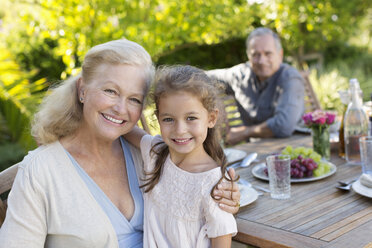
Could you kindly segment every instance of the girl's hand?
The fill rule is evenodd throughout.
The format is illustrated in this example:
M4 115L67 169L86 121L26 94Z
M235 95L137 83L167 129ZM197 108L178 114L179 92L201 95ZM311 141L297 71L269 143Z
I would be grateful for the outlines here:
M215 201L219 202L219 207L225 211L232 214L236 214L238 212L240 205L240 193L238 185L236 182L229 182L225 180L223 180L218 184L217 189L213 190L213 194L218 200ZM230 178L235 179L235 170L231 167L228 172L229 172Z

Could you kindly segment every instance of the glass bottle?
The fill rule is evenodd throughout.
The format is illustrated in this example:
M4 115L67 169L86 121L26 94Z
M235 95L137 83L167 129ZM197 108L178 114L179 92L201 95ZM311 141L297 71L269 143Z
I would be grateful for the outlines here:
M368 135L368 121L367 116L363 108L362 99L360 95L360 89L359 82L355 79L351 79L349 84L349 88L351 99L344 117L344 127L345 155L347 162L357 164L361 163L360 155L359 138Z
M343 90L338 92L340 96L341 101L343 105L342 119L339 131L339 156L343 158L345 157L345 153L344 134L344 119L348 105L350 101L350 97L349 90Z

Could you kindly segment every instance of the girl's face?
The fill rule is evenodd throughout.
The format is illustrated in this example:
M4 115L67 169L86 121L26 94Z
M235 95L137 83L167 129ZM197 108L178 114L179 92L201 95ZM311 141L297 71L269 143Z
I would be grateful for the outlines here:
M141 114L144 97L144 93L145 81L143 75L143 71L141 67L126 65L115 65L103 64L98 67L93 79L88 82L84 82L84 79L79 82L79 97L83 99L83 129L91 133L89 134L107 140L115 140L121 135L128 133L138 121Z
M170 154L174 162L175 161L184 158L186 155L199 154L204 151L203 144L207 136L208 128L214 127L217 119L218 110L209 113L198 98L190 94L191 93L181 91L164 95L160 99L158 109L158 119L163 140L169 147Z

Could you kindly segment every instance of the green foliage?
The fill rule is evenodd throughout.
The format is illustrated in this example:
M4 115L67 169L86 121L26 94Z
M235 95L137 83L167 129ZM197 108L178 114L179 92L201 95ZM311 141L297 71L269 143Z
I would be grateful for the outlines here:
M173 51L158 58L157 63L158 65L169 64L187 64L200 67L200 68L207 69L224 68L233 66L246 61L247 60L245 42L245 38L235 38L222 42L218 44L206 45L208 44L200 45L194 44L191 46L178 49Z
M349 1L347 0L318 1L308 0L268 0L257 6L257 16L261 25L270 27L276 30L280 35L286 49L295 56L302 56L306 53L324 51L327 45L335 41L347 41L350 36L356 32L355 27L364 17L370 5L368 1L360 0Z
M0 144L0 171L1 171L18 162L22 160L26 153L22 146L21 146L17 143L3 143L5 144Z
M58 41L47 38L43 40L32 40L29 48L30 50L26 53L18 46L12 50L17 52L15 52L16 56L15 60L19 63L19 65L27 71L34 71L33 75L29 79L31 82L36 81L41 78L46 78L48 82L53 82L60 79L62 72L66 69L66 65L63 63L62 58L53 53L53 50L56 49Z
M45 78L32 83L23 78L30 77L23 72L22 72L14 61L9 53L1 53L0 56L0 138L1 136L0 145L3 147L0 165L7 164L20 158L23 153L36 147L36 143L30 134L30 130L29 130L32 113L40 102L45 86ZM19 152L14 152L13 149L19 149ZM13 155L14 157L10 159Z
M339 97L338 91L348 89L349 85L349 80L352 78L357 78L360 84L360 86L363 92L363 101L369 101L372 93L372 72L370 66L372 62L372 55L367 53L355 60L342 59L336 60L329 64L327 66L323 71L319 71L319 77L314 69L310 76L310 80L323 108L329 110L335 110L339 113L342 113L343 107Z
M338 93L339 90L343 90L348 88L348 79L340 75L339 70L329 70L325 72L318 76L316 71L312 70L309 78L315 92L320 102L323 109L328 110L335 110L339 113L342 113L343 109L343 105L341 102L340 97Z
M144 108L143 114L145 117L150 130L150 133L153 135L160 134L160 128L156 117L154 113L155 109L155 105L153 104L148 104L145 109Z
M186 1L144 0L132 1L110 0L77 1L73 0L51 0L17 1L5 0L5 7L11 11L4 12L3 29L7 34L5 39L10 50L15 54L18 62L27 69L38 68L41 78L49 71L48 80L54 80L59 74L63 78L76 73L87 50L94 45L113 39L126 38L142 44L152 55L155 61L172 51L182 48L205 44L209 45L219 43L232 38L245 38L255 27L262 26L270 27L277 31L282 38L286 52L297 59L309 52L322 52L331 43L335 41L346 42L367 12L369 5L365 0L327 0L323 1L305 0L272 0L262 1L224 0L206 1L198 0Z
M163 53L188 44L208 44L217 43L228 38L242 35L241 27L248 27L251 23L251 19L241 17L248 16L249 10L245 1L226 0L206 1L199 0L191 1L177 1L145 0L135 1L107 0L98 0L83 2L77 2L73 0L37 0L32 2L24 1L7 2L11 10L4 19L4 30L9 32L6 41L9 47L23 63L30 61L38 63L33 59L17 55L24 53L27 57L41 51L39 47L50 41L48 57L39 57L44 64L49 57L53 61L59 62L58 58L62 58L65 68L62 78L74 73L81 64L84 55L89 48L96 44L113 39L127 38L141 44L153 55L155 59ZM17 25L12 25L16 19ZM38 65L37 68L44 68Z

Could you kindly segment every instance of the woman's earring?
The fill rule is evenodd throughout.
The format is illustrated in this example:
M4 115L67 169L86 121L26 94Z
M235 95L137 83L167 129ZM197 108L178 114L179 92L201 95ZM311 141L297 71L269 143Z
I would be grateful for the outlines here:
M83 102L83 98L81 96L79 99L82 104Z

